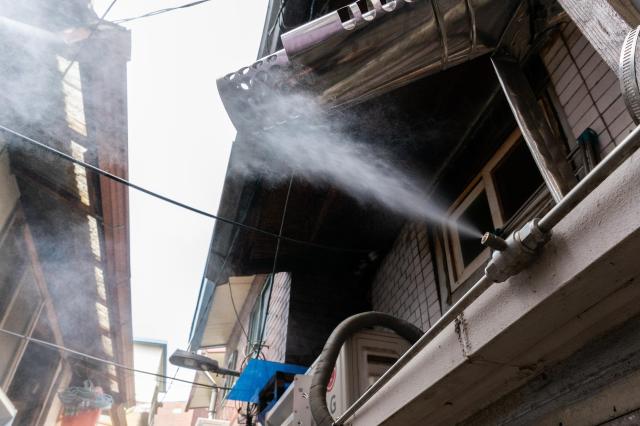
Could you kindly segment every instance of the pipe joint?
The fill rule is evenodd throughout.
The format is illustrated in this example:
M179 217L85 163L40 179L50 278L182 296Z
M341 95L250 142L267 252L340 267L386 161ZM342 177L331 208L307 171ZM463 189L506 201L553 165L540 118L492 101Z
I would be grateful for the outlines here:
M538 219L533 219L505 240L493 235L484 236L482 242L485 245L494 249L491 259L485 269L486 276L492 281L496 283L504 282L512 276L520 272L536 258L541 248L550 239L550 233L546 233L541 230L538 225Z

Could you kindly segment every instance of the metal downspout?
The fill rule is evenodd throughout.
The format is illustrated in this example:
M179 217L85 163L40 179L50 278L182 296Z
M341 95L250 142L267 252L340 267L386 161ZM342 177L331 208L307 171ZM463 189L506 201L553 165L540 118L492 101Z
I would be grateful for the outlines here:
M335 421L333 425L342 425L348 420L379 390L392 378L447 326L487 289L495 282L503 282L508 276L501 281L489 278L491 266L497 263L501 266L513 266L517 269L508 271L512 276L520 272L529 263L522 263L522 254L519 250L518 244L522 245L518 235L529 226L534 226L536 230L548 236L556 224L563 218L584 198L606 179L606 177L640 147L640 126L638 126L602 161L541 219L532 221L520 230L514 233L507 239L506 244L512 244L503 251L494 251L492 260L487 267L485 273L463 297L457 302L404 354ZM544 243L544 240L531 250L531 257L525 260L533 260L535 253ZM504 268L499 272L505 272Z

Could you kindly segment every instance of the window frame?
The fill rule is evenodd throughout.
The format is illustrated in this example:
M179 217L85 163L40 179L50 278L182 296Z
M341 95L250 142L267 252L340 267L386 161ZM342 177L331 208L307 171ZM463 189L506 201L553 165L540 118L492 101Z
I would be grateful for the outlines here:
M264 330L266 326L267 312L266 312L269 294L273 285L273 277L270 273L266 279L251 311L249 315L249 326L247 332L248 336L247 343L247 354L252 354L257 344L258 345L262 343L258 341L262 335L263 340L264 338Z
M25 268L20 277L16 279L17 283L8 296L9 302L5 308L0 314L0 327L4 328L13 308L20 290L29 274L35 284L40 298L35 310L31 314L28 326L24 334L27 338L32 336L41 318L46 316L50 322L51 329L54 336L54 343L61 344L62 340L62 335L56 320L50 296L29 225L27 224L21 207L17 205L6 223L4 228L0 230L0 254L4 251L5 245L12 232L16 233L15 237L23 242L24 246L19 253L25 260ZM8 389L14 379L23 356L29 344L29 340L21 339L4 379L0 378L0 387ZM58 370L53 378L53 382L58 381Z
M27 327L23 332L25 336L31 337L45 305L45 295L37 280L36 273L31 264L28 264L13 291L10 297L10 301L5 311L0 319L0 327L4 328L7 321L12 314L15 314L14 308L21 290L29 278L31 280L40 298L34 311L27 313L28 317ZM25 339L21 339L17 346L12 358L9 362L4 378L0 377L0 384L3 389L8 389L14 377L29 342Z
M513 218L504 218L502 205L495 185L493 173L509 155L522 138L520 129L516 128L494 154L451 205L447 212L447 223L455 222L466 210L472 202L476 200L478 196L484 192L486 195L494 228L502 228ZM486 248L473 260L467 265L463 265L459 234L454 227L445 224L441 226L440 232L444 246L444 255L447 273L450 285L450 291L453 292L457 289L477 271L490 258L490 249ZM517 217L518 213L512 216ZM523 139L522 143L527 143Z

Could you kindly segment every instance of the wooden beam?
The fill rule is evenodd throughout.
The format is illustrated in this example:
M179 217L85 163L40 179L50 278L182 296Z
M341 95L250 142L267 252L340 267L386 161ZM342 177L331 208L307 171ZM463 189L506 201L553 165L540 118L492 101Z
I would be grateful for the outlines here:
M625 37L632 28L627 22L614 8L609 1L563 0L558 0L558 2L564 9L587 39L603 59L616 74L619 75L619 59Z
M527 79L518 62L512 56L493 56L492 61L497 76L523 137L554 200L558 202L567 194L576 183L576 179L566 158L566 154L563 143L555 136L531 88Z

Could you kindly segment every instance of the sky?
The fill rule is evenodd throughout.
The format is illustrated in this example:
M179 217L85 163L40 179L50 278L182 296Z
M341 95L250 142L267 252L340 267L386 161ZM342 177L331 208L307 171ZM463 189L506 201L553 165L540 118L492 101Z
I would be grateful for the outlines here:
M217 92L216 79L251 63L256 59L268 0L213 0L197 6L135 21L124 25L131 30L132 45L131 60L128 67L129 161L129 177L132 182L203 210L216 213L221 194L226 168L235 130L228 118ZM135 339L149 339L167 341L170 355L176 348L186 349L189 333L214 222L208 219L132 190L130 196L131 267L133 331ZM135 16L158 9L184 4L189 0L158 0L150 1L118 0L105 19L113 20ZM173 382L164 400L186 401L191 386ZM94 0L95 10L100 16L112 0ZM176 376L190 381L193 377L193 372L181 369ZM169 366L168 375L173 377L176 368Z

